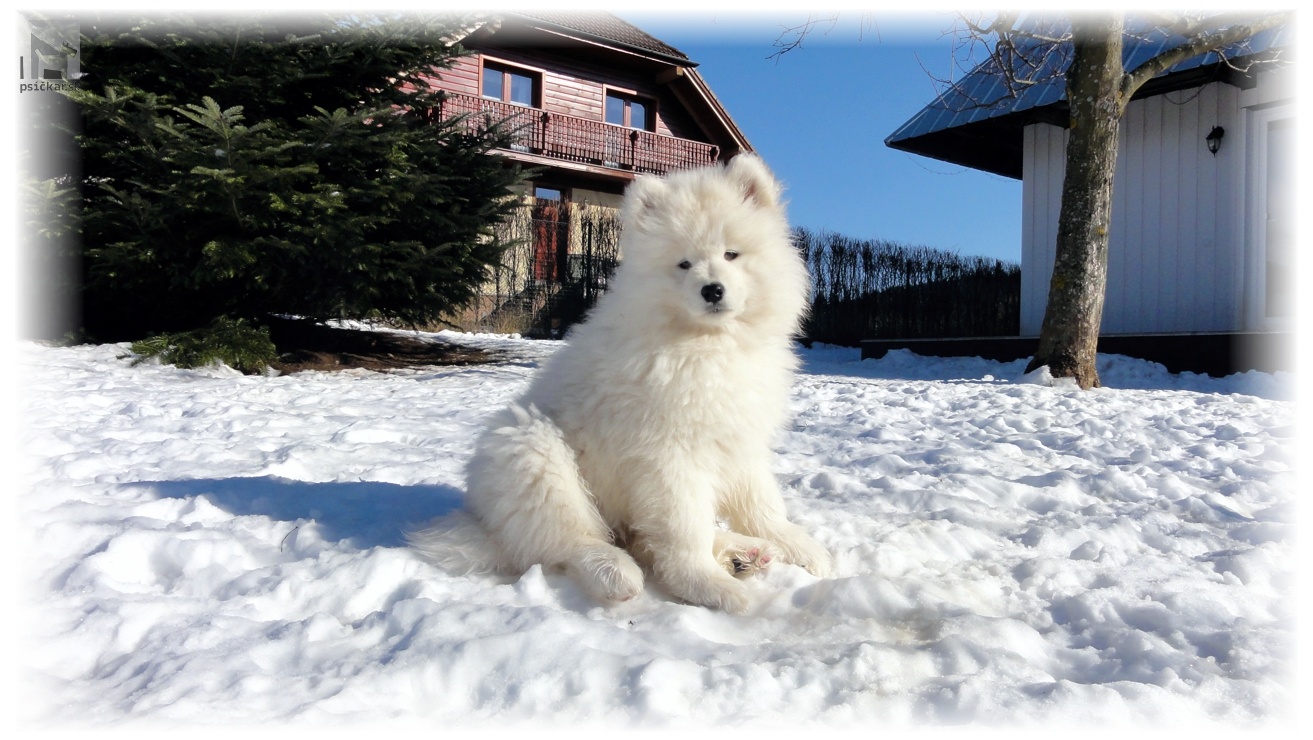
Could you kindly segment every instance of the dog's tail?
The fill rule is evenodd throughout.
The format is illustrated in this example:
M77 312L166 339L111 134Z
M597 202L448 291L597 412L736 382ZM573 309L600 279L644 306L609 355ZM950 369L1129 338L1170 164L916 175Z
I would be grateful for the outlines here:
M475 517L465 510L457 510L427 523L424 528L405 532L405 537L409 546L423 558L450 574L461 576L476 574L502 573L504 569L495 546Z

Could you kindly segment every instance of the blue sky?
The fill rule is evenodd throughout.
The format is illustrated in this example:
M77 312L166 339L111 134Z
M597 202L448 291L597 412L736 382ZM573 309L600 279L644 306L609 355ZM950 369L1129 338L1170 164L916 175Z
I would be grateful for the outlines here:
M759 13L664 13L611 11L688 55L752 144L786 185L791 222L812 229L829 229L852 237L877 238L1020 262L1021 182L889 149L882 140L932 100L937 93L933 76L948 77L952 63L952 16L944 13L906 14L841 12L837 23L818 22L799 48L771 60L780 32L809 20L806 10L763 11Z

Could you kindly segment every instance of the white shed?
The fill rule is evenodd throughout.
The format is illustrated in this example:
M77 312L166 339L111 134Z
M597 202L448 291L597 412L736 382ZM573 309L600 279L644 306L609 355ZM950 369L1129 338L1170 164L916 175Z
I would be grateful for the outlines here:
M1283 27L1259 35L1221 56L1211 52L1176 66L1146 85L1130 104L1121 125L1109 252L1108 281L1101 336L1218 333L1279 333L1293 330L1293 174L1295 102L1292 67L1282 59L1293 46L1293 28ZM1064 167L1067 115L1061 75L1016 97L1005 94L998 76L979 68L885 139L891 147L1023 180L1022 272L1020 337L1036 337L1041 329L1052 270ZM1165 46L1181 42L1165 32L1140 31L1125 38L1125 65L1132 69ZM1208 136L1221 137L1211 152Z
M1293 89L1287 68L1260 71L1247 90L1221 81L1135 100L1129 105L1120 131L1106 295L1102 331L1107 334L1266 331L1289 329L1293 314L1292 288L1293 248ZM1047 123L1034 123L1023 128L1022 181L1023 185L1021 335L1039 334L1053 265L1064 164L1066 129ZM1210 153L1207 136L1221 128L1217 154Z

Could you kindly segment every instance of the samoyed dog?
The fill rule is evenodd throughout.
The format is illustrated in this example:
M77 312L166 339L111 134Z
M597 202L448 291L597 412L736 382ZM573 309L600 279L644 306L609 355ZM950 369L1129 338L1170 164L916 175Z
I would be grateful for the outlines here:
M788 518L771 465L771 438L786 421L789 389L797 362L791 343L807 302L808 275L791 241L777 182L759 158L743 153L724 165L636 179L628 188L622 208L621 263L609 289L518 400L491 420L468 467L466 509L477 520L499 570L517 574L536 564L565 570L592 594L604 600L627 601L642 592L646 572L670 594L689 603L742 614L748 608L748 589L739 579L779 561L795 564L822 578L831 570L829 553ZM451 528L440 526L410 535L413 547L436 560L451 560Z

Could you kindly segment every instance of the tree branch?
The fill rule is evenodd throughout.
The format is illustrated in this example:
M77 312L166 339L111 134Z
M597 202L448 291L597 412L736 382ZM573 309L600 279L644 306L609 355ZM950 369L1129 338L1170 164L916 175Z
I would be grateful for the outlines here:
M778 59L788 52L801 47L804 39L817 24L824 22L829 22L832 28L837 23L839 18L838 14L832 14L824 18L818 18L809 13L807 21L797 26L789 27L783 29L773 44L778 50L767 57L769 59ZM785 41L785 36L793 35L790 40Z
M1128 100L1142 85L1159 74L1177 64L1193 57L1238 43L1268 29L1293 21L1294 13L1289 11L1252 19L1252 15L1246 21L1195 37L1182 45L1158 55L1136 69L1126 73L1121 84L1121 94ZM1220 18L1236 18L1236 14L1209 19L1208 25Z

